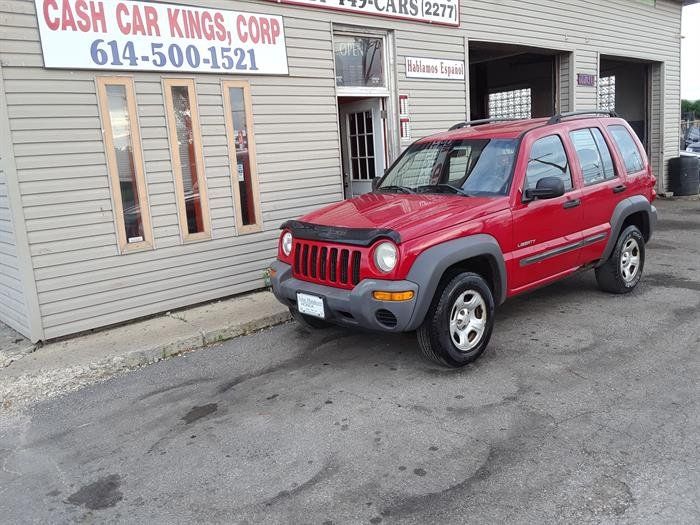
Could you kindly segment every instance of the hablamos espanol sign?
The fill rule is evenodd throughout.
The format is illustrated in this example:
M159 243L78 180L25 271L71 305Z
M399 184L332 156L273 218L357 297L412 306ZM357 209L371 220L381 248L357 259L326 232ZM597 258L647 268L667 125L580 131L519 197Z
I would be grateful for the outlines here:
M463 61L447 60L424 58L406 57L406 78L421 78L451 80L465 80L465 65Z

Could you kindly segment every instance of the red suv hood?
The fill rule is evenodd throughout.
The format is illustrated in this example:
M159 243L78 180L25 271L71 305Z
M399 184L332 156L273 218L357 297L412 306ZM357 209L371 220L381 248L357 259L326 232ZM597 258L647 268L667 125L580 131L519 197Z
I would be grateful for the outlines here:
M401 194L371 193L330 205L306 215L299 220L320 225L354 228L388 228L399 233L403 241L441 230L447 227L481 217L508 207L508 197L471 197L437 194Z

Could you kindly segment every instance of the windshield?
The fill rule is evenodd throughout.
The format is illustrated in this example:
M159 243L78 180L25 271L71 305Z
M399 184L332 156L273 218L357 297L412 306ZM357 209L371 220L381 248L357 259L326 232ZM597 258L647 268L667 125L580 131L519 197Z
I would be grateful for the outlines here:
M507 195L509 188L518 141L514 139L464 139L419 143L413 144L400 158L381 182L378 190L392 192L444 193L448 192L469 195Z

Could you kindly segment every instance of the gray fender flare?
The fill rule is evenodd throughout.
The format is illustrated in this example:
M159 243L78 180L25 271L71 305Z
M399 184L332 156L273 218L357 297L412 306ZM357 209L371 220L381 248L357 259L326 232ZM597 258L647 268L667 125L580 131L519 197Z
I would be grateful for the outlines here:
M597 266L604 264L612 254L624 222L630 215L641 211L647 214L649 229L649 236L650 238L656 225L657 215L656 210L644 196L640 195L636 195L627 198L618 203L613 212L610 222L611 227L610 234L606 247Z
M415 330L423 321L432 301L441 278L446 270L452 265L473 257L484 256L488 258L495 281L493 293L496 305L502 304L507 294L507 274L504 258L500 246L494 237L486 234L478 234L445 242L432 247L421 253L413 264L406 279L419 285L417 303L407 330Z

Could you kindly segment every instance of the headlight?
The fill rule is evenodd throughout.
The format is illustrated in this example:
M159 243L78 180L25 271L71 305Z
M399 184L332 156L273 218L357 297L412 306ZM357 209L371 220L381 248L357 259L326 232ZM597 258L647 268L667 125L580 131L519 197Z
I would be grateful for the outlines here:
M383 272L387 273L393 270L397 262L398 255L396 246L390 242L382 242L374 249L374 261L376 266Z
M293 237L291 232L285 232L282 237L281 244L282 250L286 257L291 254L293 242Z

